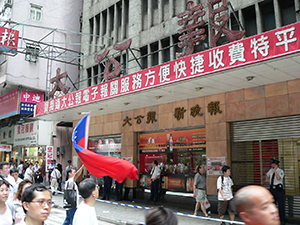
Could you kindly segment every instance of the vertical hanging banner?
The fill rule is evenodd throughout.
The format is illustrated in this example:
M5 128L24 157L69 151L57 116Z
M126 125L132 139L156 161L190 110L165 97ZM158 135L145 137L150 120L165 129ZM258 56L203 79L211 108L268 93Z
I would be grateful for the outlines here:
M20 104L20 114L29 114L34 113L34 106L38 103L43 102L44 96L44 94L39 92L23 91L21 91Z
M54 150L53 146L46 146L46 164L45 168L47 173L49 171L49 167L51 163L51 162L53 159L53 150Z
M19 94L18 89L16 89L0 97L0 119L8 117L14 115L18 114L18 107L19 103L18 92Z

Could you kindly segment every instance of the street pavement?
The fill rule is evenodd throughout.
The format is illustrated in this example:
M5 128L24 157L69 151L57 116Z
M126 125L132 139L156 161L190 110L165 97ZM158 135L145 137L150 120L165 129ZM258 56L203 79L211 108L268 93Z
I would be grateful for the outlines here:
M113 224L128 225L133 225L144 224L146 212L153 206L147 204L139 203L139 205L135 205L135 202L127 201L115 202L117 201L106 201L98 199L95 204L96 213L100 224L107 225ZM210 215L213 217L210 219L205 218L198 216L198 217L188 214L191 211L182 210L178 212L171 208L175 212L177 213L177 217L180 225L219 225L220 221L218 220L217 215ZM65 211L62 206L63 206L63 194L59 194L53 197L54 206L51 211L51 213L47 221L47 225L53 225L62 224L64 220L65 216ZM244 223L238 222L235 224L242 224ZM153 207L160 206L159 204Z

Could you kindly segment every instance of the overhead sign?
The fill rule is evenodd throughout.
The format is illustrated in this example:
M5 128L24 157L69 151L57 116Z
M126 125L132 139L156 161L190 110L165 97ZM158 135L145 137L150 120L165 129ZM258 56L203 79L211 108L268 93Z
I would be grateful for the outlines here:
M14 115L18 114L18 105L19 100L18 95L18 89L16 89L0 97L0 119L8 117Z
M38 103L43 102L44 98L44 97L43 93L37 92L25 91L21 91L20 104L20 114L29 114L34 113L34 106Z
M17 50L18 45L19 31L11 29L4 27L0 27L0 51L12 52L16 52Z
M14 138L14 127L4 127L0 128L0 143L13 144Z
M2 151L11 152L12 148L12 146L10 145L0 145L0 151Z
M95 102L112 98L177 82L218 72L259 62L270 59L292 54L296 52L300 52L300 22L287 26L227 44L210 49L153 67L122 77L103 83L80 90L42 103L37 104L36 111L36 116L54 112Z

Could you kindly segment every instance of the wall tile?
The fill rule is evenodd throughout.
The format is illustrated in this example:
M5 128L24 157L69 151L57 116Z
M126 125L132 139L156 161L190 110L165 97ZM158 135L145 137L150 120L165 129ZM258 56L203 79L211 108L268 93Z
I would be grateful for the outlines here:
M224 122L226 117L226 115L225 104L220 104L220 109L221 113L217 113L216 115L211 115L211 113L209 113L207 107L210 102L209 101L206 105L205 110L205 114L206 124L211 123Z
M228 155L227 154L229 146L228 147L228 143L225 139L224 141L207 141L206 144L206 153L207 157L221 157L225 156L227 159Z
M287 81L288 87L288 93L299 93L300 91L300 87L299 89L300 85L300 79L295 80Z
M257 87L245 89L244 94L245 92L245 100L249 100L260 99L265 97L265 88L264 86L260 86L258 87Z
M113 113L112 116L112 121L120 121L122 118L122 113L120 112L116 113Z
M228 140L229 131L226 123L224 122L222 123L218 123L206 124L206 140L209 141L223 141Z
M186 100L182 101L174 102L173 104L173 108L172 112L173 116L173 127L185 127L189 124L188 123L189 116L187 110L188 112L188 101ZM181 108L183 107L185 111L186 110L183 115L183 119L177 120L174 115L175 113L175 109L177 108Z
M120 117L122 117L121 124L122 127L121 128L122 132L132 132L133 130L134 119L133 116L134 112L133 114L133 110L128 111L122 112L122 116ZM124 120L128 117L130 119L132 119L128 121L131 123L131 127L128 123L125 124L127 125L123 126L124 122Z
M158 113L160 114L171 113L173 111L173 107L172 103L167 103L169 104L163 104L158 106Z
M266 116L269 117L273 117L289 115L288 98L288 96L287 95L283 95L281 96L277 96L266 98Z
M227 92L225 95L226 100L226 104L235 102L239 102L244 100L244 90L236 90L238 91Z
M290 94L289 97L289 106L290 114L292 115L296 114L300 114L300 92L298 93Z
M159 117L158 121L159 123L159 129L169 129L173 128L173 113L166 113L164 114L160 114Z
M268 85L265 86L265 96L268 97L283 95L286 95L287 93L287 82L279 82L281 83L277 83Z
M112 124L112 134L120 134L122 129L122 122L120 121L113 121Z
M158 118L159 120L158 113L158 106L153 106L151 107L147 107L145 112L146 114L145 119L146 117L145 130L148 131L153 131L158 130L159 124ZM147 123L147 114L150 112L156 112L156 117L155 117L157 121L152 123L153 122Z
M113 118L113 115L111 114L106 114L108 115L103 115L103 121L106 122L112 122Z
M239 102L235 102L230 104L227 104L226 111L226 115L227 121L233 121L244 120L245 118L245 102L243 101Z
M266 111L265 98L261 98L263 99L257 99L249 101L245 101L245 119L248 120L253 119L257 119L266 117Z
M147 118L146 112L146 108L139 108L141 109L137 109L133 111L133 118L132 117L133 130L136 132L140 131L144 131L145 130L145 126ZM136 117L138 116L144 116L144 118L141 118L141 123L139 124L137 123L137 119L133 119Z
M225 93L220 93L222 94L219 94L208 96L205 97L205 105L207 106L208 103L212 101L219 101L221 105L222 104L225 104Z
M103 123L103 135L108 135L112 133L112 123L110 122L106 122L108 123Z

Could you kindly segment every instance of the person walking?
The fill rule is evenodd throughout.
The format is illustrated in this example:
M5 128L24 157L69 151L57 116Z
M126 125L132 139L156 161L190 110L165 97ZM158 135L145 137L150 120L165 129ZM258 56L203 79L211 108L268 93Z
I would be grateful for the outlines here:
M58 187L58 183L61 176L61 174L59 170L58 171L58 166L55 166L55 169L52 171L51 176L51 184L52 194L55 195L56 195L56 192Z
M84 224L93 225L98 225L98 223L94 205L96 200L99 196L99 188L95 181L91 178L88 178L84 180L79 184L79 192L83 199L83 200L78 207L75 213L73 221L73 225L80 225Z
M65 185L65 190L70 190L75 189L76 191L77 201L76 199L76 204L75 208L68 208L66 211L66 217L64 222L63 225L72 225L75 212L76 212L79 202L79 193L78 188L76 182L81 173L84 168L84 165L82 165L77 171L73 168L72 168L67 171L67 174L69 178L66 182Z
M270 191L274 198L276 204L277 203L278 204L280 219L281 223L284 224L285 220L285 208L284 191L283 184L284 172L283 170L279 168L279 161L275 159L271 159L271 169L267 172L267 176L270 181Z
M194 178L193 192L193 196L196 200L194 215L197 216L197 214L200 207L202 211L203 212L205 217L209 217L207 213L204 205L205 201L206 191L206 183L205 168L203 165L199 165L196 169L196 173L197 172Z
M0 180L0 224L3 225L12 225L13 223L12 213L10 207L6 202L8 198L9 194L9 189L10 185L7 181L3 179L4 180Z
M222 175L217 179L218 199L218 210L220 218L220 219L224 219L225 214L226 210L228 211L230 218L230 220L234 221L235 215L235 208L234 204L232 191L232 187L234 184L230 176L230 167L226 165L222 166L222 171L223 175ZM225 225L225 222L222 222L221 225Z

